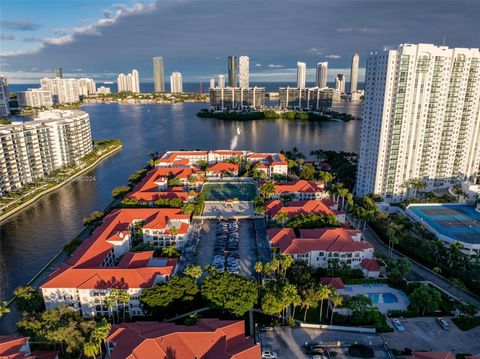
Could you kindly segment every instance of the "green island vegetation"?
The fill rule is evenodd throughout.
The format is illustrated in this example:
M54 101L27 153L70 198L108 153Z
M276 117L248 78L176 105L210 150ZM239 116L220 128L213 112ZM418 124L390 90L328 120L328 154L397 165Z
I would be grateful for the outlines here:
M111 140L94 140L93 152L85 156L80 160L78 165L71 165L60 168L52 172L46 176L35 181L27 184L19 190L14 192L13 191L0 198L0 214L8 213L24 203L29 201L40 194L60 184L86 168L96 162L99 158L115 151L123 145L119 139L113 139ZM95 179L86 177L85 180L95 180Z
M210 111L206 109L203 109L196 115L201 118L214 118L224 120L231 120L235 121L242 120L253 120L272 119L270 120L280 119L295 120L316 122L320 121L341 120L347 122L355 119L355 117L349 114L334 112L336 111L325 111L320 113L305 111L276 111L272 109L268 109L261 111Z
M12 121L8 119L0 118L0 125L8 125L12 123Z
M111 102L127 102L131 101L137 103L169 103L192 102L208 102L208 94L190 93L144 93L123 92L119 93L99 94L83 98L82 103Z

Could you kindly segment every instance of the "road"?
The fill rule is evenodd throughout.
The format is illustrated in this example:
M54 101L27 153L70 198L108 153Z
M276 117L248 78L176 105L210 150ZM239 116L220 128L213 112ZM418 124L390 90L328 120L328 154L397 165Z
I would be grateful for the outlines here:
M468 291L456 287L447 279L408 257L393 249L392 256L395 258L408 258L412 264L411 271L424 280L432 283L451 295L464 302L476 305L480 310L480 297ZM369 226L367 226L362 236L378 250L388 255L389 251L387 246Z

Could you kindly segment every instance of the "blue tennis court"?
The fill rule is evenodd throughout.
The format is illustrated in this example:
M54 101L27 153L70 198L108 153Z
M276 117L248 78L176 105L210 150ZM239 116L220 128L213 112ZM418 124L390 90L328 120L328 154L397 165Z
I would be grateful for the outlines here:
M480 244L480 212L476 211L475 206L463 205L440 204L427 206L417 205L411 205L407 209L414 214L437 231L439 233L452 239L467 243L476 244Z

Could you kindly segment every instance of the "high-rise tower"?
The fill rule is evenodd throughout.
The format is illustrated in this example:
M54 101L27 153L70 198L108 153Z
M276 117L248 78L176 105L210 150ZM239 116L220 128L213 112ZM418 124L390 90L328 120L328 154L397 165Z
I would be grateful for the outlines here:
M153 70L154 84L154 88L155 92L165 92L164 70L164 64L163 57L154 57L153 60Z

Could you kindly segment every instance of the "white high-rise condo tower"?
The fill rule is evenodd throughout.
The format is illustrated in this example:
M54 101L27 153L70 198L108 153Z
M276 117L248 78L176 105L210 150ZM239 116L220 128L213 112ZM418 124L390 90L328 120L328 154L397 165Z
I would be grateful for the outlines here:
M225 76L223 75L218 75L218 87L221 88L225 88Z
M301 89L305 88L306 80L306 64L302 62L297 62L297 87Z
M239 59L239 87L242 88L249 88L249 57L247 56L240 56Z
M126 75L122 73L117 77L117 80L118 92L125 92L127 91L136 93L140 93L139 75L138 71L134 69L131 73L129 73Z
M329 62L318 62L316 66L316 77L315 86L318 87L323 88L327 87L328 64L328 63Z
M386 50L371 54L367 62L366 87L358 170L355 190L357 195L378 194L388 201L398 201L415 192L408 186L415 180L425 181L428 190L449 186L460 180L473 180L479 168L480 156L480 50L476 48L451 48L429 44L404 44L393 50Z
M345 92L345 78L343 74L337 74L335 81L335 90L340 94L346 93Z
M210 87L208 88L212 89L215 88L215 80L216 79L212 78L210 80Z
M171 93L183 93L183 89L182 74L179 72L173 72L170 77L170 83Z
M359 55L358 53L354 53L352 57L351 69L350 78L350 94L356 93L357 89L358 78L359 64Z
M9 94L8 83L6 78L2 76L0 76L0 116L6 116L10 115L9 100Z

